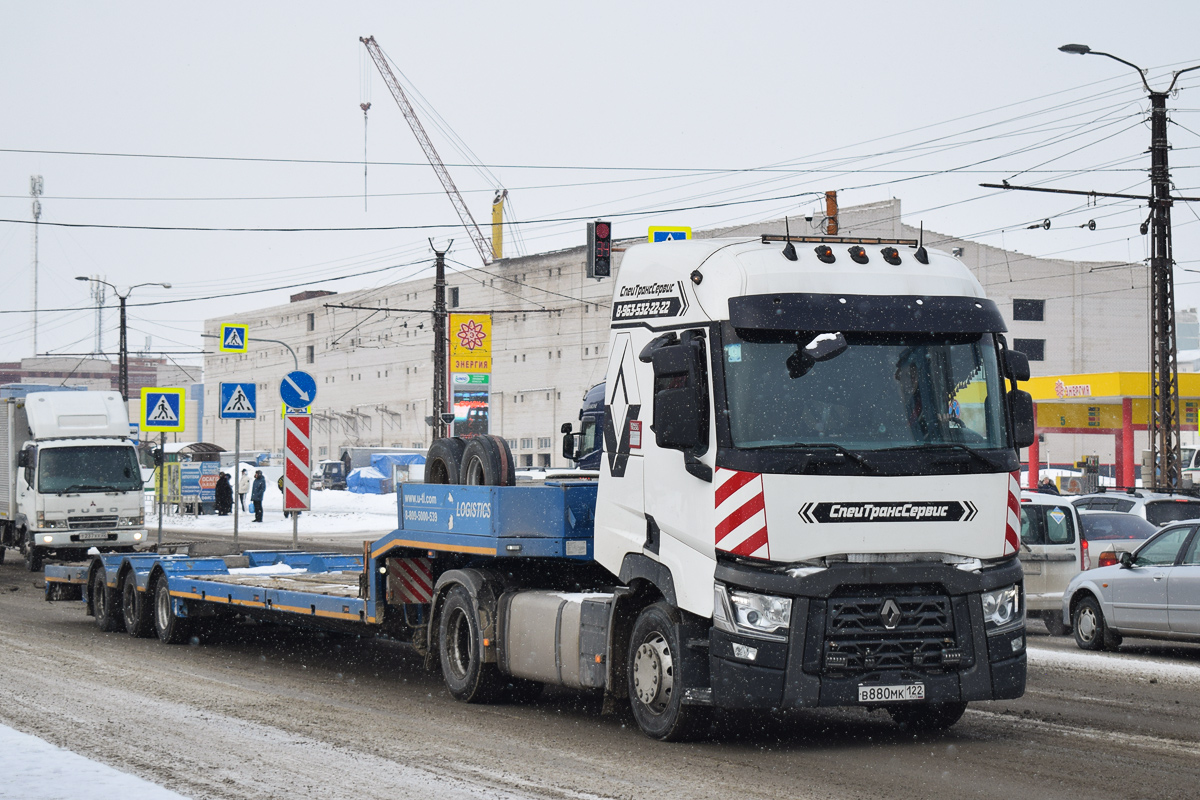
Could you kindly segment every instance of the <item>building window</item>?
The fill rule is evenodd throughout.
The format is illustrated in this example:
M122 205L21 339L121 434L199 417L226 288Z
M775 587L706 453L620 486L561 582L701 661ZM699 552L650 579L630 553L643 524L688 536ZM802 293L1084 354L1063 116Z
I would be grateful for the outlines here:
M526 454L521 457L522 466L529 467L533 466L533 454Z
M311 364L315 363L315 347L312 345L308 345L306 352L306 363Z
M1044 309L1045 301L1036 299L1013 299L1013 321L1044 321Z
M506 439L506 443L508 444L510 450L517 449L517 439Z
M550 437L538 437L538 449L549 449L552 445L552 441Z
M532 449L533 439L531 438L520 438L520 449L527 450Z
M449 307L454 308L459 307L459 287L449 287Z
M315 313L307 313L307 331L312 332L315 330Z
M551 455L547 453L538 454L539 466L547 468L551 466Z
M1045 361L1045 339L1014 339L1012 347L1013 349L1026 355L1030 361Z

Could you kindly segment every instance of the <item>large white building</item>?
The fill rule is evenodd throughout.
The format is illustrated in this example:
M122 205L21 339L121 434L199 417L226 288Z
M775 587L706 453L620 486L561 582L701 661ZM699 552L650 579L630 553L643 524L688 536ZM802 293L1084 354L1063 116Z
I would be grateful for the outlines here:
M294 296L289 304L205 322L205 333L214 337L224 322L248 323L251 348L245 356L210 351L205 358L205 438L232 450L234 423L217 419L218 383L238 380L258 383L258 419L242 423L242 450L282 451L283 441L282 403L277 392L280 380L296 364L316 377L318 394L313 407L317 458L338 457L344 447L370 445L426 447L431 439L433 337L432 333L433 275L380 288L333 294L313 290ZM576 420L583 393L604 378L612 281L587 278L584 247L502 260L485 268L448 274L448 310L493 312L490 430L508 440L519 465L567 466L559 453L559 425ZM1029 354L1034 375L1148 369L1148 278L1144 266L1040 259L925 230L925 245L960 254L1008 319L1010 345ZM842 209L838 215L839 235L917 239L917 230L902 223L900 200ZM1093 451L1111 463L1113 446L1108 437L1051 436L1042 448L1043 458L1068 462ZM697 236L751 236L784 233L782 221L701 232ZM823 220L790 219L792 235L820 229ZM334 306L366 306L373 310L338 308ZM270 339L286 342L293 353Z

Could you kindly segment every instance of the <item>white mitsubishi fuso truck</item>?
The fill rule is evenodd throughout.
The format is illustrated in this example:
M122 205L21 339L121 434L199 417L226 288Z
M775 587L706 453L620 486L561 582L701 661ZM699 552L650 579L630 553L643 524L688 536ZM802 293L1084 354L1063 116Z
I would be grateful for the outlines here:
M85 558L89 548L130 549L145 541L143 484L124 402L117 392L33 392L22 398L0 399L0 560L6 547L19 547L30 571L39 571L47 554L66 561Z
M614 283L608 375L584 397L579 433L564 425L564 453L584 465L599 464L598 478L514 486L513 459L503 438L489 434L436 440L429 449L424 482L397 487L397 530L364 545L363 555L253 551L222 558L145 554L97 556L88 567L47 567L48 598L83 597L99 628L188 642L202 617L207 631L245 617L329 629L384 633L419 650L457 700L474 703L530 697L547 684L604 691L607 706L627 699L641 731L658 740L682 740L707 732L715 709L791 709L838 706L883 709L910 728L939 729L955 724L970 701L1020 697L1026 682L1025 621L1019 535L1018 450L1033 438L1032 400L1015 383L1028 378L1028 361L1006 347L1002 317L962 262L909 241L710 239L630 247Z

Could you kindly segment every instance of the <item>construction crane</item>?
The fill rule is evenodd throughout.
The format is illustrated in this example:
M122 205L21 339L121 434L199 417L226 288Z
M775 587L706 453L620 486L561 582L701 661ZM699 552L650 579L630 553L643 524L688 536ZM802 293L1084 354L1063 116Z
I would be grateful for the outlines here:
M416 114L414 108L388 65L385 57L373 36L360 38L401 110L456 210L484 265L492 263L494 256L491 243L484 235L472 216L448 171Z

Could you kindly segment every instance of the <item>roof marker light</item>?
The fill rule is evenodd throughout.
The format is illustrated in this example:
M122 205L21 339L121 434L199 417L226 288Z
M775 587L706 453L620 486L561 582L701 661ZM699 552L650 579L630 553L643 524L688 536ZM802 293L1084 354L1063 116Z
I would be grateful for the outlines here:
M881 254L885 261L890 265L897 266L901 264L901 258L896 248L892 247L886 247L881 250Z
M819 261L826 264L831 264L836 261L836 257L833 251L828 245L819 245L813 249Z
M852 246L848 251L851 258L856 264L865 264L869 262L869 258L864 248L860 246Z

